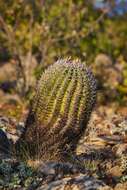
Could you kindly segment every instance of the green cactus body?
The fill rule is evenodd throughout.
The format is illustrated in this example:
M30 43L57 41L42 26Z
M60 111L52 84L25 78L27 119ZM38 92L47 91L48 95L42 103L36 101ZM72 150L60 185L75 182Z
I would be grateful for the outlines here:
M26 130L24 139L28 144L32 146L31 154L35 155L39 154L40 159L45 156L43 155L48 155L48 157L52 157L54 153L64 154L63 152L75 149L79 139L84 132L86 128L87 123L95 101L96 93L96 86L94 78L90 71L79 60L73 61L69 59L57 61L54 65L50 66L42 75L38 84L37 89L26 124Z

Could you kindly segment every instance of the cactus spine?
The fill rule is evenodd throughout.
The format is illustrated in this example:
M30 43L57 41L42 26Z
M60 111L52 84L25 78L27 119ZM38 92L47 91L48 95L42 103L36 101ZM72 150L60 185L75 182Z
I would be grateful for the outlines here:
M78 141L86 128L87 123L95 101L96 93L96 86L94 78L90 71L78 60L73 61L69 59L59 60L53 65L48 68L42 75L38 84L36 94L33 101L32 106L27 119L26 126L25 138L24 139L28 144L32 146L31 154L35 155L39 154L39 157L42 158L52 157L54 153L62 155L64 151L74 150L76 146Z

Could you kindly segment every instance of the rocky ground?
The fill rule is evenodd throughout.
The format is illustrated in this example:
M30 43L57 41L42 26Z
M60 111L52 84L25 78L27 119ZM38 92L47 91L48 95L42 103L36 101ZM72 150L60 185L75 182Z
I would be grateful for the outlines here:
M96 105L96 107L92 115L87 129L86 134L80 141L76 151L76 155L70 154L70 158L67 163L60 163L56 162L42 163L41 160L32 161L30 159L25 162L18 160L15 156L13 147L16 142L24 129L24 123L22 122L17 123L15 119L10 118L6 116L0 116L0 155L1 159L0 164L0 189L33 190L35 189L40 190L58 190L56 189L65 190L78 189L83 190L98 189L123 190L127 190L127 123L126 110L124 107L123 109L113 105L100 106ZM27 113L24 109L21 111Z
M28 112L27 101L21 100L17 94L13 92L13 87L8 88L8 83L1 83L0 88L1 88L0 93L0 190L66 190L127 190L127 106L121 106L113 100L117 96L117 92L113 90L116 88L113 84L117 85L117 84L120 79L120 68L113 68L112 64L109 61L109 66L101 67L101 71L95 68L99 73L98 78L103 81L104 87L102 92L106 94L98 97L98 102L92 114L86 133L79 143L76 150L75 156L70 153L69 158L67 163L53 162L44 163L40 160L33 160L29 157L24 161L16 157L15 150L15 144L24 130L24 123ZM15 80L12 69L12 74L10 75L9 82L11 78ZM8 79L8 72L5 78L4 74L1 80ZM5 75L9 67L4 68ZM1 70L0 77L4 73ZM101 75L103 71L105 78ZM111 81L116 80L111 84L111 83ZM106 59L106 65L108 62Z

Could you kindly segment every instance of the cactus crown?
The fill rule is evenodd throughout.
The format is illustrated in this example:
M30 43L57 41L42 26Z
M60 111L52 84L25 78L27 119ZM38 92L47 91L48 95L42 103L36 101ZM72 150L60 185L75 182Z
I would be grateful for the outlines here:
M60 151L67 150L67 146L73 150L84 131L94 104L96 95L96 84L93 76L91 72L86 68L85 64L83 64L78 60L73 61L70 59L63 59L57 61L54 65L50 66L42 75L38 84L36 94L33 101L31 110L28 117L26 125L26 129L25 138L29 144L34 143L39 143L39 150L36 149L35 153L39 151L41 153L41 157L45 154L51 154L55 151L59 149Z

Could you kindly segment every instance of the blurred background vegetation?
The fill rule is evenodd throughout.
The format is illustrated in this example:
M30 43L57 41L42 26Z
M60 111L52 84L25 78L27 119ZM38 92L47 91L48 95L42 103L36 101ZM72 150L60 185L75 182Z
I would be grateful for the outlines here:
M98 88L102 94L99 99L101 103L105 103L114 101L121 105L125 105L127 101L127 23L127 0L87 0L89 1L81 0L20 0L7 0L9 1L0 0L0 87L1 91L0 96L3 96L3 93L12 94L17 94L21 98L29 99L33 88L42 71L59 58L62 58L70 56L73 58L79 58L88 65L90 66L98 80Z

